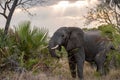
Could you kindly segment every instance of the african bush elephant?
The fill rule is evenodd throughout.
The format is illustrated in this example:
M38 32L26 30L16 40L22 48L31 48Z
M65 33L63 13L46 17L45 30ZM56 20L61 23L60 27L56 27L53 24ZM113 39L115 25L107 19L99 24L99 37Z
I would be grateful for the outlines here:
M97 71L101 73L102 73L103 69L103 66L106 59L106 53L111 50L115 48L111 45L113 44L108 44L111 42L106 38L101 36L101 35L99 31L91 31L85 32L79 28L75 27L62 27L58 29L51 38L49 42L49 46L48 48L50 53L52 57L60 58L56 53L55 51L56 49L60 51L61 50L61 46L64 46L68 54L69 67L70 67L71 74L73 78L76 78L76 68L77 70L77 71L79 79L83 79L83 68L84 62L85 60L89 62L95 62L95 63L97 66Z

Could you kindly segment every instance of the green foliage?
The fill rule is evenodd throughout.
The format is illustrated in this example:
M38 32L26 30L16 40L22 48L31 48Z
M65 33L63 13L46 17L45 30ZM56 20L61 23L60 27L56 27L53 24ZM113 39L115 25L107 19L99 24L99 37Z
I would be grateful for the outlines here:
M94 72L95 77L100 78L100 76L101 76L99 72Z
M8 66L5 65L9 65L9 67L10 67L14 67L11 65L17 65L17 62L15 61L17 57L16 56L14 53L15 49L14 48L15 43L16 44L14 40L15 40L15 39L12 34L4 35L4 31L2 28L0 31L0 65L1 69L4 68L8 67ZM11 30L8 32L12 33L14 31Z
M48 39L47 33L48 35L48 30L44 28L39 29L34 27L35 28L31 29L30 23L29 21L21 24L13 31L14 30L10 29L8 35L4 35L2 28L0 31L0 65L1 69L4 68L9 68L13 69L21 67L26 69L29 70L38 71L42 69L45 69L46 71L46 68L51 69L51 71L55 69L57 67L55 66L59 67L62 65L58 64L58 60L51 58L47 48L48 43L47 39ZM85 29L86 31L89 30L100 30L102 32L103 36L107 37L111 39L115 46L116 47L118 47L120 42L120 35L117 31L117 30L112 27L112 25L102 25L97 28L89 29ZM108 58L106 62L107 62L106 64L110 63L114 56L114 66L118 68L120 65L120 53L116 50L117 51L113 51L108 54ZM61 57L66 56L66 52L64 48L62 46L62 51L57 51L57 54L61 56ZM45 67L40 67L40 66L44 66ZM39 69L38 67L39 65Z
M50 56L47 49L48 30L46 28L42 28L40 29L33 27L35 28L31 29L29 20L28 22L25 22L19 25L15 30L14 32L11 28L9 31L8 35L4 36L3 30L0 30L0 55L1 53L0 58L0 67L3 68L13 68L12 64L16 65L14 66L18 68L20 67L28 69L26 70L31 70L35 64L37 64L40 60L41 62L42 63L47 65L52 64L47 62L51 60L48 60L48 56L49 58ZM11 66L9 65L7 64L11 64ZM5 67L6 66L8 67Z
M120 44L120 35L118 31L117 33L117 30L112 26L114 25L102 25L98 27L98 31L99 30L102 32L103 36L108 37L110 40L111 38L111 40L114 45L116 49L116 50L110 52L107 56L108 56L107 59L106 64L109 65L109 63L113 66L117 68L119 68L120 64L120 53L117 48L118 48L118 47ZM111 63L112 61L112 65ZM107 65L107 67L108 67L108 66Z
M120 52L116 52L117 54L115 56L115 67L119 68L120 66Z
M62 45L61 50L62 51L56 50L56 54L60 56L60 57L64 57L67 56L67 53L64 47Z
M28 69L32 68L32 65L38 62L39 56L40 55L44 55L44 53L41 53L42 49L46 48L47 44L47 38L48 30L44 28L39 29L35 28L34 27L31 31L30 22L26 22L21 24L20 24L18 28L16 28L17 36L18 34L19 42L17 43L17 47L21 52L19 53L20 57L21 57L19 62L21 63L21 66L26 67Z
M113 33L117 32L116 31L112 26L113 25L101 25L103 26L99 26L98 29L99 30L101 31L103 35L109 37L111 39L113 39Z
M24 51L26 54L25 55L32 53L33 51L38 49L39 47L43 48L41 47L46 45L46 40L48 31L46 29L42 29L42 27L40 30L36 28L32 28L34 29L32 31L30 27L30 22L25 22L27 23L24 23L20 25L19 26L16 30L17 33L18 31L18 34L20 41L19 45L18 45L21 51Z
M110 38L116 47L117 46L120 44L120 35L118 31L112 26L114 25L101 25L103 26L99 26L98 28L101 32L102 30L102 34Z
M118 48L120 45L120 35L118 31L118 29L117 31L115 27L112 26L115 26L110 24L108 25L101 25L97 27L99 28L94 28L88 29L86 28L82 29L86 31L95 30L100 30L102 35L105 37L109 38L113 44L116 49L117 50L111 51L107 54L107 59L105 63L105 68L106 70L104 71L108 72L110 70L108 70L110 66L117 68L119 68L120 66L120 50L118 50Z

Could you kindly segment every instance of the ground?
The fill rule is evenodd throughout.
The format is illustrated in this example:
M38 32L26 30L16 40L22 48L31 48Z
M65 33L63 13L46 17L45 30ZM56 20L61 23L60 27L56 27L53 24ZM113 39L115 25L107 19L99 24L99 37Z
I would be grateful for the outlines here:
M58 62L61 64L61 67L56 67L55 70L51 71L53 72L49 71L45 72L33 73L32 71L22 72L21 73L11 72L6 71L0 75L0 80L76 80L71 78L73 77L71 77L68 64L67 59L62 59ZM91 67L90 64L89 65L86 61L84 67L84 76L85 80L120 80L120 70L116 70L114 69L110 70L110 73L105 76L100 77L96 72L95 69L95 67Z

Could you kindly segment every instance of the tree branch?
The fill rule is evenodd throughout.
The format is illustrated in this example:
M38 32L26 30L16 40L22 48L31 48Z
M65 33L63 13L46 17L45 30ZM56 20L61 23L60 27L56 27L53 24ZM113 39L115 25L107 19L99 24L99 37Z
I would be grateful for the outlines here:
M19 0L18 4L17 5L17 6L21 4L22 2L22 0Z
M7 3L7 7L10 12L11 8L10 7Z
M4 11L4 8L0 2L0 6Z
M107 22L108 24L112 24L112 22L109 15L108 11L104 8L103 11L107 18ZM105 18L105 20L106 20L106 19Z
M7 2L6 0L4 7L4 9L3 13L5 14L7 9Z
M18 5L16 6L23 5L28 2L33 1L31 0L25 0L27 1L20 0L18 4L16 4ZM23 2L22 3L22 1L23 1Z
M114 9L116 22L116 26L120 31L120 27L118 26L119 24L118 15L116 9L116 5Z
M1 16L2 14L5 18L6 20L7 18L7 17L4 13L0 13Z
M29 15L33 16L33 14L32 14L23 6L22 5L23 10L27 12Z
M11 1L12 0L8 0L7 3L7 5L6 5L9 11L11 10L9 9L11 9L9 5Z

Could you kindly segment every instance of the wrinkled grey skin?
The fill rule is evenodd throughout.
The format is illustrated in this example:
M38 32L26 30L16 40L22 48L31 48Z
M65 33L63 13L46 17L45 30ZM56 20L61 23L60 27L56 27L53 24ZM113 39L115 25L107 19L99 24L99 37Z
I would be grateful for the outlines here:
M106 59L107 55L106 57L107 52L108 52L113 49L114 49L113 45L111 43L109 44L110 41L108 39L101 36L99 31L93 31L83 32L80 28L74 27L62 27L58 29L51 38L49 42L49 48L48 46L49 51L52 56L52 57L59 58L60 58L55 52L56 48L57 50L61 50L61 46L64 46L68 54L69 67L70 67L71 74L73 78L76 78L76 71L77 69L78 76L80 80L84 79L83 78L83 68L84 62L85 60L91 63L91 62L95 62L95 63L97 66L97 71L101 73L101 74L103 73L103 69L104 63ZM54 46L59 45L57 48Z
M94 62L96 64L97 68L97 73L98 71L101 75L105 74L104 69L104 64L106 60L107 56L107 55L111 50L115 50L114 46L113 45L109 39L105 37L102 37L101 33L99 32L101 31L87 31L86 33L85 31L84 38L84 43L85 41L84 45L85 55L85 60L91 63Z

